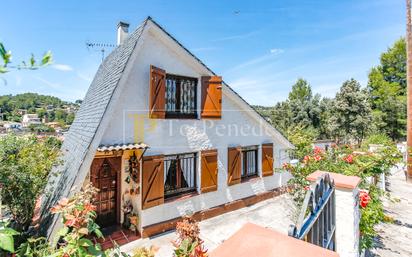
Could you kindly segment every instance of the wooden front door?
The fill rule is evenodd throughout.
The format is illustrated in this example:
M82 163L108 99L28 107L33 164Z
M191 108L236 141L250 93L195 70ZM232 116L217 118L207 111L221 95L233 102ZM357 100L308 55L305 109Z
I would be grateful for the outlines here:
M95 199L95 204L97 207L97 214L96 223L103 227L114 225L118 223L120 206L118 194L120 191L118 178L120 173L121 165L121 157L109 157L105 158L95 158L91 167L91 179L93 186L99 189L99 191Z

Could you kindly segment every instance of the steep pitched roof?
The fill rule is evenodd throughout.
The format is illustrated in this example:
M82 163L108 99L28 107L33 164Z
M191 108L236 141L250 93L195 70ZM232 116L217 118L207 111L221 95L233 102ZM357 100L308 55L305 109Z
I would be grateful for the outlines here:
M55 220L49 214L49 209L60 199L69 195L75 181L78 172L89 149L93 139L101 123L103 117L128 61L147 23L147 18L134 32L130 34L123 44L119 46L109 55L105 59L101 64L91 84L70 128L61 148L62 154L62 163L51 173L58 174L49 176L49 186L46 191L52 192L43 200L41 212L42 221L41 232L45 233L47 229L54 225Z
M68 197L74 185L76 178L89 150L94 153L97 149L91 149L91 145L97 132L121 77L134 50L148 22L151 21L180 46L197 61L211 73L216 74L150 17L148 17L143 22L134 32L129 35L123 44L119 46L109 55L105 59L100 66L88 90L81 106L76 115L62 146L62 163L54 170L49 178L48 188L46 190L48 194L42 202L40 234L50 233L53 229L56 223L56 218L50 215L49 210L59 200L64 197ZM225 83L225 85L234 93L252 110L260 117L271 126L265 118L264 118L238 94ZM288 140L275 129L273 129L288 147L293 147Z

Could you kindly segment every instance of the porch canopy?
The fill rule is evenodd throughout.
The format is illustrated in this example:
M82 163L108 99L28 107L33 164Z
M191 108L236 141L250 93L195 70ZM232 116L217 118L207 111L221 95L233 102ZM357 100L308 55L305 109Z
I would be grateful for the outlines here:
M263 257L317 257L321 256L326 257L340 257L337 253L320 247L288 236L267 228L262 227L251 223L247 223L236 233L211 252L210 257L229 257L233 256L242 257L251 257L249 256Z
M98 152L117 151L126 150L147 149L148 147L149 146L143 143L131 143L129 144L123 144L105 145L100 145L97 149Z

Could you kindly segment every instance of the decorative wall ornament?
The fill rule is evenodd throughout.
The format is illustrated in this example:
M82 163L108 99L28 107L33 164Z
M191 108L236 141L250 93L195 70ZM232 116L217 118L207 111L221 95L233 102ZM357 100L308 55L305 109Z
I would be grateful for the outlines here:
M129 159L129 174L131 178L135 183L139 183L140 182L139 179L140 176L139 171L139 162L137 157L136 156L135 152L133 152L133 154Z

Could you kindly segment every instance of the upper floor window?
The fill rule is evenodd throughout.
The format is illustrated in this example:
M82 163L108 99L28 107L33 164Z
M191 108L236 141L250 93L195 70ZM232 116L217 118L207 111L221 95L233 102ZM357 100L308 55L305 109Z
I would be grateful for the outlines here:
M197 118L197 111L196 113L197 105L197 86L198 80L195 78L166 74L166 78L165 99L165 106L166 118Z
M258 175L258 162L257 164L258 157L258 149L255 145L250 147L246 147L242 149L242 161L241 178L244 179L251 177L253 177Z

